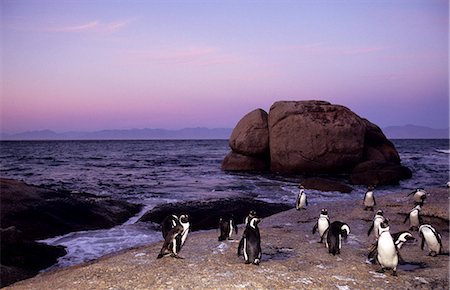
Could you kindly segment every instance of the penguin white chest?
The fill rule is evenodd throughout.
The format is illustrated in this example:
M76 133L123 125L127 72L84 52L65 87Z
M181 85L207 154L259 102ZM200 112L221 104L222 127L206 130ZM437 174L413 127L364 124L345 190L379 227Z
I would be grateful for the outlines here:
M427 245L430 251L435 251L433 252L439 253L440 251L440 245L435 235L430 229L426 228L422 230L422 233L425 239Z
M370 191L366 193L364 201L364 205L367 206L374 206L373 192L371 191Z
M386 232L381 234L378 240L378 249L377 247L378 255L378 260L382 267L395 269L397 266L398 262L398 258L395 245L391 236L389 233Z
M410 213L410 222L412 226L418 226L419 224L419 211L417 210L415 210Z
M321 217L318 221L318 230L321 237L328 228L329 226L329 223L327 218Z

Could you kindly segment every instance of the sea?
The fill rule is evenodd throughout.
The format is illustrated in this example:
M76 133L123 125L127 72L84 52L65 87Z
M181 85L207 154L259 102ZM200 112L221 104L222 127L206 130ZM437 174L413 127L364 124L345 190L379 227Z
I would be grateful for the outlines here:
M195 200L226 197L240 195L271 202L290 204L294 207L299 182L306 177L299 175L280 175L268 173L235 173L221 171L221 162L230 150L227 140L174 140L108 141L0 141L0 176L24 181L29 184L39 185L58 190L67 190L75 193L83 192L125 200L143 205L142 211L121 225L108 229L75 232L40 241L50 245L64 245L69 254L60 258L52 268L65 267L82 263L125 249L148 244L162 240L161 235L153 225L136 221L145 213L159 204ZM402 164L410 168L414 174L411 179L401 181L399 185L376 188L376 195L382 195L390 192L409 191L419 188L445 187L449 180L449 164L450 148L448 139L392 139L400 155ZM367 189L363 186L353 186L354 190L350 193L307 191L308 201L312 204L340 199L361 199Z

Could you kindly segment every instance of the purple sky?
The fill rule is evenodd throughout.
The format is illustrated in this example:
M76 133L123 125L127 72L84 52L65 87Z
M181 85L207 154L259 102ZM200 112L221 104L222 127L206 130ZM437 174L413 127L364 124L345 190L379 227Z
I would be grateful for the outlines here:
M2 72L1 125L3 132L14 133L30 130L50 129L58 132L75 130L92 131L104 129L157 128L175 129L200 126L212 128L234 126L245 113L257 108L268 110L275 100L321 99L346 106L380 126L413 124L441 128L448 127L449 119L448 57L449 5L447 0L299 1L32 1L1 0Z

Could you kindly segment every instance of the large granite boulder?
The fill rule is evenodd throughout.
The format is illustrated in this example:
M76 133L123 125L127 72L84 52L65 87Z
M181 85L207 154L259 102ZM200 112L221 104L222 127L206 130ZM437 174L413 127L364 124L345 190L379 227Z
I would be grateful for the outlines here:
M288 173L298 172L305 173L334 173L348 171L361 161L363 152L365 127L364 122L355 114L345 107L322 101L305 101L301 102L289 101L281 101L273 104L269 113L270 151L271 170L275 172Z
M411 177L411 170L401 165L399 155L394 145L388 140L379 127L367 120L362 118L344 106L331 104L325 101L313 101L282 101L276 102L271 106L267 119L265 112L260 109L254 110L242 118L234 130L229 142L232 150L225 158L222 164L222 170L239 171L253 171L270 170L274 172L285 174L334 174L338 173L351 174L350 180L352 184L374 185L393 184L402 179Z
M269 151L269 140L268 119L268 115L263 109L257 109L245 115L238 123L232 132L229 141L230 146L234 152L250 156L257 156L266 155Z

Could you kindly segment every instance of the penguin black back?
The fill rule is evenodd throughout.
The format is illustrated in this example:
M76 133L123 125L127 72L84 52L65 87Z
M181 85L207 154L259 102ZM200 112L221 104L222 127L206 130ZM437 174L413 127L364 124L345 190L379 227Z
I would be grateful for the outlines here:
M341 244L341 239L344 238L345 240L350 232L350 227L345 223L340 221L336 221L332 223L331 223L329 229L328 227L327 241L327 245L329 253L334 254L332 255L340 254Z

